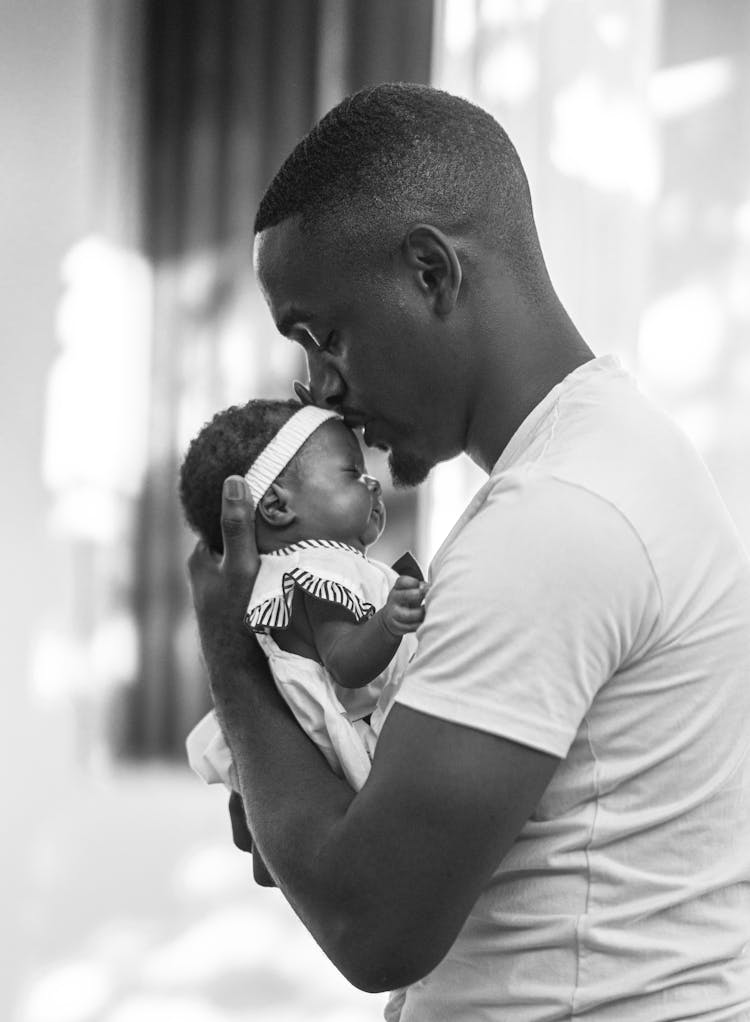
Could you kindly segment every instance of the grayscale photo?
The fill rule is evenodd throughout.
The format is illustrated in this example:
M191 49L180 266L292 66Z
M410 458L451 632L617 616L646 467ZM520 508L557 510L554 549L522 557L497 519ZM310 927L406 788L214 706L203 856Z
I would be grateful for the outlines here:
M27 1022L750 1022L750 2L746 0L0 0L2 410L5 663L0 1020Z

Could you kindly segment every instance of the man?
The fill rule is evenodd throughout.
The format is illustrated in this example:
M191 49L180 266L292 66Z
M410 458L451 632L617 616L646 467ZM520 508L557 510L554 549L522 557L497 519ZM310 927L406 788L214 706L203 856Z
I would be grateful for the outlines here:
M241 478L226 481L223 506L224 558L218 562L199 546L190 561L194 598L216 709L237 765L247 823L273 877L320 945L351 982L367 991L404 988L392 998L386 1017L403 1022L613 1019L632 1021L750 1019L750 566L703 465L672 424L647 402L613 358L594 359L553 291L540 251L525 176L508 137L488 114L461 100L420 86L384 85L358 93L335 108L292 153L266 192L256 219L256 269L278 330L305 347L311 381L304 396L341 412L369 443L388 448L394 481L416 485L434 464L465 450L491 477L437 554L417 652L379 741L369 780L357 796L328 767L288 714L242 619L257 568L250 504Z

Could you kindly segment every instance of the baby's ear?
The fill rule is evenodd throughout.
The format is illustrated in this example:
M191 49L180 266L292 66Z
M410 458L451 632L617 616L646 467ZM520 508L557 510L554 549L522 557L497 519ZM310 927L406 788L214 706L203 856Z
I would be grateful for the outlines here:
M273 483L263 496L260 501L256 512L266 524L273 528L284 528L292 524L296 517L290 501L291 492L277 483Z

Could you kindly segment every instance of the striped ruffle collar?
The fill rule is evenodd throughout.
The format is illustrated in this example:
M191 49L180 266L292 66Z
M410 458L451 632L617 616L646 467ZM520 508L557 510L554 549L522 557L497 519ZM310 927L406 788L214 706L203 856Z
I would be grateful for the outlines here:
M245 619L246 623L253 631L267 633L273 629L283 629L289 625L294 594L297 587L314 597L344 607L351 612L357 622L366 619L375 612L375 606L362 596L362 587L357 578L356 560L348 571L341 571L342 555L356 555L369 565L365 553L350 545L342 542L329 540L304 540L262 556L271 560L285 556L300 555L301 564L298 560L282 570L278 583L273 592L249 607ZM330 572L338 578L328 577L324 566L319 563L314 567L305 564L304 553L313 550L329 550L331 557L339 566L339 570ZM351 576L351 585L344 584L338 579Z
M349 544L339 541L319 539L310 539L296 542L280 549L271 551L263 555L268 557L289 555L304 550L319 548L337 549L352 552L366 559L365 554L357 548Z

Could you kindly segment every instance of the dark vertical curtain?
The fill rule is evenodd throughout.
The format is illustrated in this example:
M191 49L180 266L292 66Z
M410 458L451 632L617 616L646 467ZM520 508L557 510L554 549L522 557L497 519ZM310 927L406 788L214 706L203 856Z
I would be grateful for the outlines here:
M254 396L289 396L289 379L303 372L294 355L277 341L253 282L251 262L252 221L259 198L280 162L321 113L345 94L363 85L388 80L429 81L433 13L431 0L153 0L143 4L141 32L146 132L143 173L145 247L154 269L154 309L149 436L149 470L137 517L132 596L140 634L139 676L113 714L113 738L120 751L136 756L181 755L186 731L209 705L189 603L183 563L193 541L182 523L176 492L178 468L186 441L218 407ZM414 511L413 496L397 500L398 542L409 547Z

